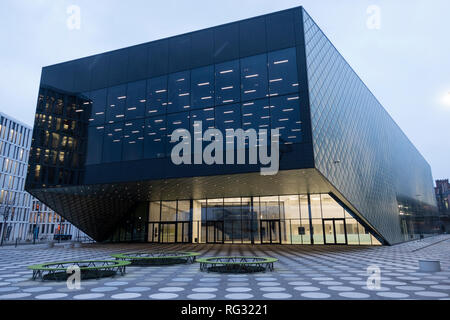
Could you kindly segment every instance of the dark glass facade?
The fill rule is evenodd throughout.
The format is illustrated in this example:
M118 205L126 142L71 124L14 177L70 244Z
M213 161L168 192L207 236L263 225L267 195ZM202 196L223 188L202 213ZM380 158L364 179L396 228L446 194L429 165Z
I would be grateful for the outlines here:
M430 170L428 165L305 12L301 7L43 68L27 185L27 190L97 240L167 242L330 244L385 244L401 242L419 234L414 217L428 217L420 233L432 234L434 202L428 199ZM279 129L280 149L280 172L274 176L260 176L260 164L228 165L224 164L174 165L170 158L173 147L171 136L175 129L186 129L194 136L199 133L197 121L202 121L202 132L214 128L226 132L232 129ZM421 204L405 224L399 209L405 197ZM405 168L398 167L399 156L406 154L411 158L408 169L416 172L413 178ZM395 148L389 149L380 139L391 139ZM332 202L335 209L328 213L325 197ZM360 114L368 105L373 112Z

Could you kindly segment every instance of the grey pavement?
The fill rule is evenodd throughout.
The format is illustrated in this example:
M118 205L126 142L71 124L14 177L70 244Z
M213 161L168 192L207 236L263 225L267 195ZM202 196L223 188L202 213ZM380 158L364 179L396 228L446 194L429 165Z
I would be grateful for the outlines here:
M360 299L364 300L395 299L450 299L450 234L388 247L318 246L264 245L253 246L247 245L221 245L199 244L183 245L173 244L167 245L145 244L86 244L81 248L66 248L59 246L48 248L42 245L0 248L0 300L11 299L36 300L69 300L73 299L90 300L161 299L206 300L210 299L231 300L276 299L327 299L337 300ZM109 259L112 253L156 251L160 250L195 251L207 256L249 255L254 256L271 256L279 259L273 272L246 274L223 274L200 272L198 263L184 265L141 267L128 267L125 276L82 281L80 290L69 290L65 282L44 282L31 280L31 272L26 266L45 262L92 259ZM442 272L430 273L419 272L418 263L419 259L440 260ZM370 266L377 266L381 272L381 286L375 289L366 287L369 275L366 269Z

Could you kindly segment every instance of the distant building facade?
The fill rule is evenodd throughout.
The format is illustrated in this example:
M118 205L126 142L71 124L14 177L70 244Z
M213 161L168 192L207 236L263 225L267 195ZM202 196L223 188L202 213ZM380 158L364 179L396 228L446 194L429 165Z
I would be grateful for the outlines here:
M28 230L28 224L29 212L31 201L31 195L24 190L25 179L27 174L28 159L32 136L32 128L2 113L0 113L0 240L7 241L14 241L17 239L24 239Z
M436 198L437 202L439 211L442 215L442 213L449 215L450 213L450 184L448 179L444 180L436 180L436 188L435 186Z
M445 180L436 180L436 184L435 191L437 203L441 221L444 231L450 231L450 184L448 179Z
M24 124L5 114L0 112L0 242L7 243L32 241L35 234L37 239L42 240L54 239L55 235L59 235L64 239L86 239L86 235L73 226L45 205L38 205L39 201L31 196L24 188L27 172L29 153L31 145L32 135L32 128ZM38 208L42 208L38 215Z
M35 236L39 241L48 240L80 240L82 241L88 239L89 237L50 208L35 198L32 198L32 201L29 220L29 231L27 236L27 240L33 240Z

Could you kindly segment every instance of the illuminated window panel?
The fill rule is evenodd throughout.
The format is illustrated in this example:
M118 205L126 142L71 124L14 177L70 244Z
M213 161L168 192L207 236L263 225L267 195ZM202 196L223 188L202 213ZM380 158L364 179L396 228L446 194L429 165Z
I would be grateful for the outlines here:
M274 97L270 99L270 103L271 123L272 129L280 129L280 144L293 144L302 142L302 123L300 117L300 112L299 95L293 95L289 96Z
M207 130L207 129L211 129L215 128L215 109L213 108L207 108L205 109L199 110L195 110L191 111L190 116L190 123L191 133L198 132L197 128L194 127L194 123L197 122L201 121L202 122L203 132Z
M184 129L189 130L190 126L189 112L181 112L183 113L179 113L171 114L167 115L167 156L170 157L171 155L172 149L175 145L179 143L179 140L175 142L171 143L171 136L174 131L178 129Z
M147 85L146 81L139 81L137 82L129 83L127 89L127 100L125 114L125 120L131 120L144 117L146 112L146 105Z
M124 122L118 122L120 123L109 124L105 126L105 132L103 144L103 151L102 162L107 163L113 162L117 162L122 160L122 155L123 135L123 128Z
M143 159L144 134L145 122L142 118L142 120L127 121L124 125L123 154L122 161L129 161Z
M216 78L215 95L216 105L229 104L240 102L240 89L241 85L240 80L240 65L239 60L227 62L215 65L215 80Z
M264 54L255 56L241 59L241 78L242 86L241 91L242 101L247 101L260 98L264 98L268 96L268 81L267 54Z
M268 53L269 67L269 92L270 96L277 96L291 93L298 92L298 71L296 57L296 48L290 48L283 50Z
M145 121L144 150L144 158L149 159L157 158L161 158L165 157L165 147L167 127L166 116L160 116L158 117L147 118Z
M168 102L167 113L171 113L183 111L187 111L191 109L191 91L190 70L185 72L181 72L169 75L168 85L169 89L169 96Z
M191 103L192 109L197 109L209 107L214 106L215 102L215 94L214 89L215 85L214 72L214 66L208 66L201 68L192 70L191 75L191 89L192 93L191 98Z
M224 133L227 129L235 129L242 128L241 119L241 110L239 104L234 104L227 106L223 106L215 108L216 120L216 127Z
M242 125L244 130L251 129L257 130L264 129L270 130L270 108L269 99L258 99L260 100L250 101L242 103Z
M167 109L168 101L168 76L163 76L161 77L155 78L147 80L147 86L146 117L153 117L159 115L165 114Z
M92 91L89 96L89 100L91 101L91 113L89 117L89 126L96 126L101 125L105 123L106 116L107 93L107 89L100 89L102 90Z
M106 110L106 121L110 123L121 121L125 119L126 95L127 85L119 85L121 86L112 87L108 89L108 94Z

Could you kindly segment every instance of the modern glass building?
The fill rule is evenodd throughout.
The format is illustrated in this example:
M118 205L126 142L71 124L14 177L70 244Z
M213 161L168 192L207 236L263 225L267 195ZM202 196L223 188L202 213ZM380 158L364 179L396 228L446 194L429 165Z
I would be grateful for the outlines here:
M174 243L334 244L364 245L393 244L436 232L437 213L430 166L302 7L279 12L43 68L26 189L44 203L98 241L128 241ZM233 129L279 129L280 153L280 169L277 175L260 175L261 165L193 164L174 165L170 156L174 146L170 138L175 129L187 129L195 137L199 130L198 121L202 122L202 132L213 127L227 132ZM199 143L205 148L210 143L201 138Z

